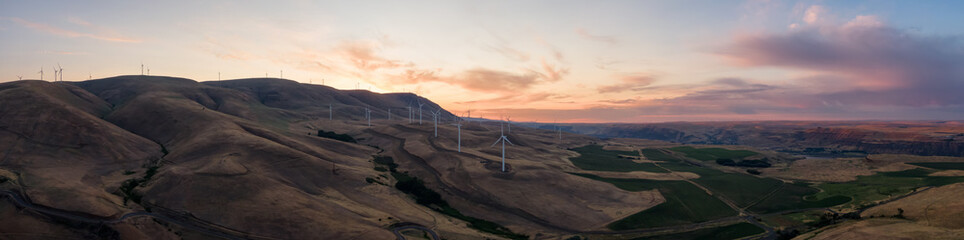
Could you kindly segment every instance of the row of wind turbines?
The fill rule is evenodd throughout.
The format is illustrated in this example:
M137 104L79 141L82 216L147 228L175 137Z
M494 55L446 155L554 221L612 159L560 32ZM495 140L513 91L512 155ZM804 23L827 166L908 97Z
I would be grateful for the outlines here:
M63 70L64 70L58 62L57 67L52 67L54 71L54 81L63 81ZM44 68L46 67L41 66L40 70L36 73L39 74L40 78L39 80L44 80ZM141 63L141 75L145 75L145 65ZM18 79L19 80L23 80L23 76L21 75L17 75ZM150 68L146 68L146 72L148 76L150 73ZM88 80L92 78L92 74L89 74L89 76ZM220 74L219 72L219 76L220 78Z
M500 127L500 134L496 141L488 147L493 147L501 143L501 171L506 172L505 160L506 152L506 143L514 145L509 139L506 133L511 133L511 117L503 117L498 120ZM408 111L408 123L422 125L423 123L423 109L426 104L417 99L413 101L406 108ZM466 113L465 117L453 114L453 124L457 129L457 151L461 154L461 130L463 122L470 121L464 118L471 119L471 111ZM432 115L433 129L433 137L438 138L438 126L442 117L442 108L438 108L433 111L427 110ZM369 107L365 107L364 111L366 124L369 128L372 127L372 111ZM329 111L329 120L333 120L333 105L328 103ZM555 126L560 141L562 138L561 127ZM392 120L391 108L387 108L388 120ZM486 129L482 123L482 119L481 115L477 121L479 125Z

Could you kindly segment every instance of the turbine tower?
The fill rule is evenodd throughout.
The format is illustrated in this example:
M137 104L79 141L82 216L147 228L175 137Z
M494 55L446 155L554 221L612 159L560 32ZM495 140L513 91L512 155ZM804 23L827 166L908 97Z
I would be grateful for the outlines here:
M367 106L366 108L366 117L368 122L368 126L370 129L371 125L371 112Z
M422 123L422 108L424 104L419 100L418 102L419 110L419 125L423 124Z
M333 114L332 108L332 104L329 104L329 120L330 120L334 119L332 118Z
M433 114L434 126L434 135L437 139L438 134L438 130L437 125L438 127L438 121L440 114L441 108L438 109L438 110L434 112L429 112Z
M58 62L57 66L58 64L58 71L57 69L58 74L57 74L59 77L59 81L63 81L63 69ZM56 77L55 76L55 81L57 81Z
M506 116L506 122L507 130L510 134L511 132L511 118L508 116Z
M43 72L44 74L43 69L43 68L42 66L39 72L38 72L40 75L40 80L43 80Z
M458 147L458 152L461 152L461 133L462 119L461 117L457 117L456 123L452 125L454 125L457 127L458 131L458 142L457 149Z
M22 75L18 75L17 74L18 80L22 80Z
M410 102L410 105L407 107L409 112L409 116L408 117L410 125L412 122L413 124L413 115L412 106Z
M493 143L490 147L494 146L497 144L502 143L502 172L505 172L505 143L510 143L508 144L514 145L507 138L502 131L501 129L500 132L500 136L495 143ZM500 130L502 125L503 124L500 124Z

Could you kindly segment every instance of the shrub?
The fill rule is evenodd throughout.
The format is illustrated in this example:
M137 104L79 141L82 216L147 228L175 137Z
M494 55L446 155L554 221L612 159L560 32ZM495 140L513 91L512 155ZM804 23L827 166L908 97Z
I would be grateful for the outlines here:
M318 130L318 136L321 137L337 140L345 142L353 143L357 143L356 138L355 140L352 136L345 134L338 134L334 132L330 132L322 130Z
M761 173L761 172L755 169L747 169L746 171L751 174L756 175L760 175Z

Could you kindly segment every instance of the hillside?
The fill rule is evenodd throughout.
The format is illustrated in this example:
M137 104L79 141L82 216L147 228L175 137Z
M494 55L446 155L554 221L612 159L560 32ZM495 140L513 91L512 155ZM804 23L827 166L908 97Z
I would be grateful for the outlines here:
M575 142L588 142L590 138L566 135L566 142L559 142L554 132L519 128L507 135L515 145L508 146L509 172L504 174L497 169L501 149L489 146L498 135L499 124L471 122L462 126L462 153L457 152L457 128L451 125L452 114L443 110L437 139L428 112L439 105L411 94L380 94L363 91L345 91L279 79L247 79L201 83L189 79L147 76L124 76L73 83L22 81L1 84L0 139L5 147L0 169L11 180L0 184L4 189L46 208L91 216L83 219L65 218L64 234L90 235L82 222L115 220L128 212L175 219L164 223L137 218L113 224L97 233L99 237L128 239L138 236L203 236L208 231L235 237L296 239L393 238L390 226L404 221L429 226L446 236L495 237L467 227L465 222L414 203L411 197L391 186L395 179L377 170L371 159L377 155L394 157L400 171L423 180L428 187L439 190L446 202L466 215L502 224L515 232L559 234L589 230L659 203L653 192L631 192L564 173L570 166L566 146ZM406 106L423 102L424 124L408 124ZM315 136L319 129L353 136L359 144ZM31 221L44 212L12 214L7 211L4 219ZM372 128L364 120L364 108L372 109ZM333 120L328 120L328 104L334 109ZM392 108L392 121L387 119L387 108ZM23 228L24 234L41 234ZM548 201L559 208L545 208ZM0 207L10 207L5 200Z

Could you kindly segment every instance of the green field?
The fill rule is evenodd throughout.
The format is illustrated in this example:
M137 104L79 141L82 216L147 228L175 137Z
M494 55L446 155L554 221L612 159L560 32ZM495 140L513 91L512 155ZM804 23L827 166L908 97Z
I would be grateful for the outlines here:
M785 184L776 192L771 196L764 200L748 208L749 211L757 213L769 213L796 209L819 208L831 207L849 202L852 200L850 197L835 195L822 198L809 197L810 200L806 200L804 196L809 196L818 193L819 190L802 183L796 183L794 184Z
M700 229L693 231L680 233L638 238L633 239L635 240L659 240L664 239L668 240L689 239L737 239L762 233L766 231L750 223L744 222L720 227Z
M666 171L650 163L637 163L628 158L621 158L620 155L633 156L638 156L638 152L628 151L618 151L604 150L602 146L598 145L589 145L587 146L571 149L581 154L578 157L570 158L570 160L575 166L585 170L596 171L607 171L622 172L641 171L662 173Z
M875 201L909 193L917 188L928 186L941 186L958 182L964 182L964 177L952 177L926 176L937 171L934 170L919 168L896 172L887 172L879 173L869 176L858 176L857 180L848 182L838 183L825 183L817 186L825 191L814 194L811 198L823 199L835 195L850 197L854 200L851 204L858 206L868 204Z
M680 162L674 163L662 163L659 165L668 169L681 172L691 172L700 175L700 178L691 180L729 199L741 207L745 207L757 201L782 185L781 181L770 178L762 178L740 173L729 173L718 170L705 167L699 167Z
M684 181L664 181L637 179L604 178L589 174L572 174L609 183L628 191L640 191L656 189L664 196L666 202L632 215L608 225L611 230L623 230L652 227L668 226L701 222L735 215L737 213L724 203L691 184Z
M663 152L658 149L653 149L649 148L647 149L641 149L642 154L648 159L651 160L656 161L677 162L681 161L678 158L674 157Z
M964 170L964 162L922 162L920 163L906 163L908 164L929 168L943 170Z
M747 157L758 155L759 153L747 150L732 150L720 148L697 148L686 146L677 147L669 148L669 150L682 153L688 157L703 161L714 161L721 158L725 159L740 160Z

